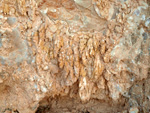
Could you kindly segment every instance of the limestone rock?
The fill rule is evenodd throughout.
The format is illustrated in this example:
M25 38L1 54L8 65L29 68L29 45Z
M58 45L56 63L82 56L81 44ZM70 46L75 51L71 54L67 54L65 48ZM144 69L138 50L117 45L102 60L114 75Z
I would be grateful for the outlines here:
M44 99L47 103L52 103L51 107L55 108L56 106L60 109L52 109L52 112L59 112L63 109L66 102L74 98L77 98L73 101L77 103L81 101L85 102L79 107L73 109L78 112L97 112L91 110L95 109L98 113L102 109L107 109L108 103L123 106L125 102L125 97L128 101L133 100L137 101L137 106L141 104L147 106L142 108L146 113L149 109L149 103L147 100L150 94L145 89L149 90L149 86L150 50L150 19L149 15L150 9L150 4L149 0L140 0L136 1L132 0L0 0L0 112L6 112L33 113L37 111L42 107L42 102ZM96 106L93 102L98 103L100 102L104 103L104 107L90 109L84 104L89 103L89 106L93 104ZM138 113L139 112L138 108L131 108L130 112ZM139 83L141 85L136 87L136 82L143 82L143 80L147 80L145 84ZM64 103L63 99L57 102L52 99L58 100L66 96L68 97ZM134 92L139 98L138 99L134 98ZM72 112L68 107L65 112ZM118 108L116 108L113 112L117 112ZM109 112L114 109L110 108ZM70 107L72 105L66 104Z

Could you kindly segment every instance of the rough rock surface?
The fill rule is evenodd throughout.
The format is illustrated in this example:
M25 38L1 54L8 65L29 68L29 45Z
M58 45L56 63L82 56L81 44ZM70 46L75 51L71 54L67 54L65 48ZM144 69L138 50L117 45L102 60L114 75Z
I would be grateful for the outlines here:
M135 113L142 112L146 113L150 112L150 0L0 0L0 113L62 113L114 113L118 112L123 113Z

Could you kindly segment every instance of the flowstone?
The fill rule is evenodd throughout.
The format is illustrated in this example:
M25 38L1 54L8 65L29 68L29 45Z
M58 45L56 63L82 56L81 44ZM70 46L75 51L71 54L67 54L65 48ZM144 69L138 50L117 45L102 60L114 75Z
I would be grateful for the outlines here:
M149 88L150 66L150 0L0 0L0 112L5 113L13 112L20 113L38 113L45 112L56 113L60 112L69 113L77 113L82 112L86 113L101 112L106 113L115 112L144 112L146 113L150 111L149 104L150 95L148 92ZM116 106L113 109L112 105Z

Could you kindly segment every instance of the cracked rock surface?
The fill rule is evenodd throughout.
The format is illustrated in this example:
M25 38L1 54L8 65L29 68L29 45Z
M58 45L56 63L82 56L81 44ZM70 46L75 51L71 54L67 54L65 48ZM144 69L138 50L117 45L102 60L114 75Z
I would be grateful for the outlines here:
M150 112L150 0L0 0L0 113L129 113L146 113Z

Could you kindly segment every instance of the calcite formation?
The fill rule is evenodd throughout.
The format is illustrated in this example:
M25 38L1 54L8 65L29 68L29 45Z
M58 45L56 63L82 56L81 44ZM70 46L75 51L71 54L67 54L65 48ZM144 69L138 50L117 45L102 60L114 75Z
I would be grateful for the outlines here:
M136 81L140 81L147 78L150 65L150 1L148 0L0 0L0 112L12 111L22 113L34 113L37 109L41 100L46 97L65 96L73 97L73 95L78 95L83 102L87 102L91 99L106 100L106 98L116 102L122 97L120 96L128 97L128 90ZM77 88L78 92L73 94L72 87L74 84L78 84ZM134 109L130 109L131 112Z

